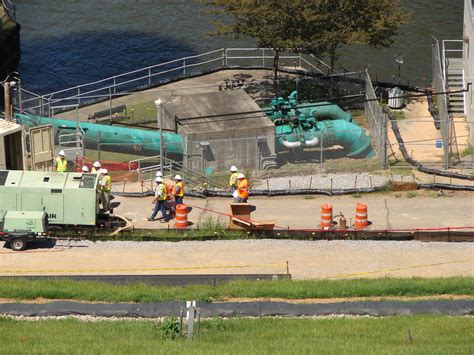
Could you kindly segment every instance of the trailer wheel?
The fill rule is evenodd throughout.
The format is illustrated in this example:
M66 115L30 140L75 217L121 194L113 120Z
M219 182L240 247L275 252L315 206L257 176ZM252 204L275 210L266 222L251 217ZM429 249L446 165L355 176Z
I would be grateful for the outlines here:
M26 242L25 238L21 237L14 237L10 242L10 246L12 250L17 251L22 251L26 249Z

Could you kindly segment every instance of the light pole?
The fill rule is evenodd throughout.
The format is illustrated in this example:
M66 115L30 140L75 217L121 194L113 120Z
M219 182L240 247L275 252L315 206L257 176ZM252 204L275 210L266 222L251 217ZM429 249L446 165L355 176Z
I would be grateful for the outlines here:
M400 87L401 83L401 65L405 63L404 62L403 55L396 55L396 57L395 61L398 65L398 84Z
M154 101L157 111L157 119L159 131L160 143L160 171L163 175L163 144L162 123L162 99L158 99Z

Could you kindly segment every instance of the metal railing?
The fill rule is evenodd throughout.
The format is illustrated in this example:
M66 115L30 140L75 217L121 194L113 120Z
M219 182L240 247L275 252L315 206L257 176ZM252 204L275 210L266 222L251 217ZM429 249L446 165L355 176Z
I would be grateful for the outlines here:
M42 95L37 95L30 92L23 94L22 108L29 113L42 115L50 114L52 107L74 105L83 106L119 95L123 95L153 87L174 80L199 74L211 73L216 70L235 67L271 68L274 50L266 48L224 48L193 56L189 56L120 74L107 78ZM287 68L303 69L308 71L320 73L329 72L329 66L319 59L313 56L300 53L295 54L284 52L280 55L280 66Z
M451 118L448 112L447 95L437 95L436 98L438 113L440 124L440 130L443 144L444 156L444 166L447 170L450 166L450 140ZM444 58L441 50L439 41L435 38L433 38L434 40L432 56L433 68L433 84L437 93L445 92L447 91L447 87L445 79L444 62Z
M381 164L384 169L388 168L389 163L388 159L387 148L389 144L387 133L387 123L388 119L381 107L377 99L368 71L366 70L365 74L366 74L365 82L366 86L365 90L366 92L365 113L369 126L372 140L372 144L378 155Z
M130 160L128 163L129 171L137 173L140 181L151 184L150 185L152 189L155 180L156 172L162 170L164 176L173 179L174 175L180 174L182 177L190 187L211 188L217 188L222 189L227 187L223 184L200 173L186 167L182 163L166 158L163 159L163 165L154 163L155 162L160 160L160 155ZM132 167L137 166L136 169Z
M16 20L16 5L10 0L2 0L2 4L6 12L10 19L15 20ZM3 23L3 17L1 20L2 20Z

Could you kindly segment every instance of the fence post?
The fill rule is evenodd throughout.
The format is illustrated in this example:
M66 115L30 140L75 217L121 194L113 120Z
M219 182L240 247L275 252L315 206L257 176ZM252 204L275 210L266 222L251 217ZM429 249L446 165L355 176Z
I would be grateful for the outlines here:
M148 70L148 85L151 86L151 67L149 67Z
M183 76L186 76L186 58L183 58Z
M113 92L115 95L116 91L116 76L114 76L113 79Z
M265 48L262 48L262 56L263 60L262 61L263 67L265 67Z
M77 104L80 105L80 88L78 85L77 90Z
M302 65L302 54L303 53L299 52L299 66L301 69Z

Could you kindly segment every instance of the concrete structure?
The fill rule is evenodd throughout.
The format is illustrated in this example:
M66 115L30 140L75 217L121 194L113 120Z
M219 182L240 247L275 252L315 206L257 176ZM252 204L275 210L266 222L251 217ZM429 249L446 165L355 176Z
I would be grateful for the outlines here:
M94 174L45 172L39 171L5 171L0 171L0 216L7 211L45 211L48 215L50 224L88 225L95 227L98 208L96 187L98 183L98 175Z
M465 77L465 84L470 83L474 85L474 0L464 0L465 5L464 8L463 44L463 62ZM474 90L472 86L465 97L465 107L466 119L469 124L470 139L469 144L474 147Z
M0 170L4 169L13 170L24 170L26 157L24 155L25 148L24 137L24 131L23 126L12 122L0 119Z
M212 93L183 96L176 96L160 97L164 102L164 128L172 129L176 127L178 133L182 135L185 145L184 163L190 168L197 171L206 171L227 170L231 165L235 165L240 169L264 169L276 165L275 142L275 128L273 123L261 112L259 107L251 97L242 90L234 90Z

